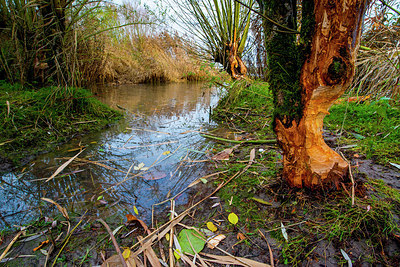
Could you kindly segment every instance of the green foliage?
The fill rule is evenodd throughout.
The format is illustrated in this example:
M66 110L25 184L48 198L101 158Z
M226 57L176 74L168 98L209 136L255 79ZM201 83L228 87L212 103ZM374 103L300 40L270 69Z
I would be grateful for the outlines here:
M400 108L399 104L387 98L382 98L379 100L359 104L352 102L345 102L333 106L330 110L330 114L324 119L325 126L332 130L341 131L342 123L346 141L357 141L357 149L366 154L368 158L374 158L380 163L388 163L386 162L400 163L399 159L400 151Z
M24 152L33 151L33 153L45 150L61 142L65 141L73 135L81 133L85 131L99 129L108 123L120 117L120 113L112 110L94 98L91 93L83 89L75 88L48 87L37 90L21 90L20 86L7 84L1 81L0 86L0 147L2 156L13 158L16 162L23 157ZM89 123L77 123L90 121Z

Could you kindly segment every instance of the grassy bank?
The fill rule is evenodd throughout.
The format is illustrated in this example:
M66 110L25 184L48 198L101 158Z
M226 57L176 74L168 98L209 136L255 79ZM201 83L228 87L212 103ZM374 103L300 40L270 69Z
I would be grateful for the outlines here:
M222 209L211 214L205 211L196 213L198 217L204 216L203 221L217 220L233 212L239 216L238 227L233 229L227 221L221 224L222 231L234 236L239 232L244 233L246 238L233 237L225 247L234 246L238 248L234 251L252 251L252 255L263 255L265 241L258 231L263 231L272 248L275 261L293 266L308 264L346 264L341 249L349 254L354 263L386 264L390 266L398 261L400 254L395 252L400 225L399 220L400 192L385 183L397 173L389 163L399 163L399 122L400 115L399 104L387 98L382 99L360 103L342 101L331 108L331 114L325 118L326 135L332 147L348 147L341 150L351 162L354 167L353 174L356 181L355 190L355 205L351 206L351 183L343 183L338 191L315 192L307 190L291 189L279 176L281 168L281 155L277 146L269 145L243 143L235 147L228 161L219 162L217 171L226 172L213 182L216 187L248 166L250 151L255 149L255 160L248 170L220 189L218 195L223 201ZM273 136L271 127L272 111L272 99L267 84L257 82L251 83L243 82L231 86L228 93L214 111L214 117L236 134L227 138L240 140L253 139L258 140L269 139ZM221 142L216 149L220 151L234 145L228 142ZM286 227L287 239L283 237L281 222ZM388 166L384 170L377 167L376 162ZM371 159L372 168L362 166ZM374 179L380 174L386 181Z
M75 136L85 132L99 130L122 116L119 112L112 110L93 97L90 92L80 88L72 88L50 87L35 89L24 89L18 85L11 85L4 82L0 82L0 156L9 159L18 164L20 160L26 157L35 155L39 153L53 148L58 144L62 143Z

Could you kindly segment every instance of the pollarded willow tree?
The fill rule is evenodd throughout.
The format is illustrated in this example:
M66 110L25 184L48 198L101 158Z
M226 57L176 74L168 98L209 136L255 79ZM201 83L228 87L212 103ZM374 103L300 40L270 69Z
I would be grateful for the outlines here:
M268 57L269 76L268 80L274 95L275 114L274 119L274 129L279 144L283 151L284 166L283 171L284 178L292 185L298 187L316 187L332 182L336 183L347 175L348 167L347 162L326 144L322 135L323 120L332 104L348 87L354 74L356 54L359 45L364 13L368 4L368 0L304 0L299 3L295 0L258 0L264 19L265 40Z
M247 72L247 68L242 59L249 31L251 20L251 15L250 11L247 7L253 7L255 0L243 0L245 6L234 0L205 0L201 1L195 0L181 0L178 5L180 10L177 14L183 22L183 28L195 36L200 40L200 48L213 58L212 60L223 65L224 69L235 79L245 76Z

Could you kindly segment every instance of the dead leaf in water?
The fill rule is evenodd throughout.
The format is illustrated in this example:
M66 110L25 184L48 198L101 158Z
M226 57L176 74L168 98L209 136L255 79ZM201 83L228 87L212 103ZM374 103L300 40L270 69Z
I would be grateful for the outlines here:
M46 180L46 182L47 182L54 178L58 174L62 171L77 157L85 150L81 150L81 151L71 158L66 162L59 167L53 174L51 177Z
M143 174L143 179L148 180L158 180L166 177L167 175L166 173L162 172L150 172L152 173L148 173L144 175Z
M69 216L66 209L54 201L50 199L46 198L41 198L41 199L50 203L54 204L57 208L67 220L69 220Z
M135 216L131 214L126 214L127 222L127 224L135 224L139 223L140 226L145 230L147 234L151 234L151 232L148 227L143 221L139 219Z

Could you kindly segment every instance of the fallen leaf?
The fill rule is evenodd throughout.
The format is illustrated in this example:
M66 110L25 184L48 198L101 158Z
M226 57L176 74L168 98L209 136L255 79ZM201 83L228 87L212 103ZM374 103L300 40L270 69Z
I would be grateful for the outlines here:
M134 170L141 171L145 171L149 169L148 167L143 167L146 165L143 163L139 163L138 166L134 166Z
M360 155L358 154L354 154L353 157L356 158L360 158Z
M240 231L237 235L237 238L238 240L242 240L246 239L245 235L242 233Z
M204 248L205 242L205 236L202 234L192 229L184 229L179 232L177 239L181 247L181 252L183 253L187 253L194 254L198 253Z
M131 223L132 222L137 221L137 219L134 215L130 214L126 214L127 222L127 223Z
M287 236L286 228L284 226L282 222L281 223L281 230L282 234L286 241L288 241L288 234Z
M390 162L388 163L395 167L399 169L400 169L400 164L392 163Z
M345 259L346 259L348 263L348 267L352 267L352 262L350 258L346 252L342 249L340 249L341 253Z
M213 160L229 160L229 157L230 155L233 151L235 149L239 146L237 145L235 146L234 146L230 148L225 149L222 151L218 153L211 158Z
M50 203L54 204L57 208L67 220L69 220L69 216L66 209L64 208L60 205L54 201L50 199L46 198L41 198L41 199Z
M170 151L166 151L161 154L166 155L167 155L171 153Z
M234 213L233 212L229 214L228 217L229 222L235 225L238 223L238 216Z
M213 232L217 231L218 229L214 224L213 222L207 222L207 228Z
M81 150L81 151L71 158L66 162L59 167L46 181L47 182L54 178L56 176L62 171L77 157L85 150Z
M167 233L165 235L166 240L169 241L170 239L170 235L171 234Z
M127 248L123 251L122 255L125 260L126 260L130 257L131 251L129 248Z
M204 184L206 184L208 182L207 179L202 178L198 179Z
M251 199L262 204L267 205L271 205L273 204L260 198L252 197Z
M139 213L138 214L138 210L135 205L134 207L133 205L134 212L137 216Z
M162 172L150 172L152 173L148 173L144 175L143 174L143 179L148 180L158 180L166 177L167 175L166 173Z
M209 240L207 246L208 248L213 249L217 246L218 246L219 243L226 238L226 236L222 234L220 234L216 236Z
M147 226L144 222L133 215L131 214L126 214L127 222L128 223L139 223L140 226L145 230L147 234L151 234L151 232Z

